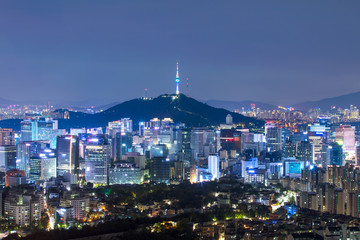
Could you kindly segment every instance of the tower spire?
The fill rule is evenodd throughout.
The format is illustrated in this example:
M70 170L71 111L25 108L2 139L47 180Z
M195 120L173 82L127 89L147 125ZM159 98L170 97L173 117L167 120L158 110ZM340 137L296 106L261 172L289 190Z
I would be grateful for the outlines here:
M179 95L179 84L180 80L179 75L179 65L177 61L176 70L176 81L175 79L176 83L176 95Z

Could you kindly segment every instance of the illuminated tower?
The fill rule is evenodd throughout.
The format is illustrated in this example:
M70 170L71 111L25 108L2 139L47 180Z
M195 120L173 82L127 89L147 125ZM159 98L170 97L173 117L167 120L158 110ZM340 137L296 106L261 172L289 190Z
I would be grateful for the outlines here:
M179 76L179 72L178 61L177 63L177 67L176 78L175 82L176 80L176 95L179 95L179 84L180 80Z

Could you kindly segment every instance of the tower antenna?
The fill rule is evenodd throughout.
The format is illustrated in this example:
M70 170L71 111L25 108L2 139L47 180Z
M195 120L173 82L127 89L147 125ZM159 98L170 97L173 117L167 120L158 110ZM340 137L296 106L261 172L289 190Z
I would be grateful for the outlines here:
M148 90L149 89L145 88L145 99L147 99L148 95Z
M180 80L179 75L179 64L177 61L176 68L176 81L175 79L176 85L176 95L179 95L179 84Z

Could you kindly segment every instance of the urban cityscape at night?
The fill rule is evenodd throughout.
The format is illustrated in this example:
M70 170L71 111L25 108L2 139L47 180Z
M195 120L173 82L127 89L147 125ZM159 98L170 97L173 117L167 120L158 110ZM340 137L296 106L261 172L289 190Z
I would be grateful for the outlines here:
M313 239L336 240L360 239L360 27L360 0L337 1L333 0L294 1L244 0L214 1L210 0L154 1L135 0L15 1L0 1L0 81L2 89L0 97L0 239L9 240L130 240L198 240L302 240Z

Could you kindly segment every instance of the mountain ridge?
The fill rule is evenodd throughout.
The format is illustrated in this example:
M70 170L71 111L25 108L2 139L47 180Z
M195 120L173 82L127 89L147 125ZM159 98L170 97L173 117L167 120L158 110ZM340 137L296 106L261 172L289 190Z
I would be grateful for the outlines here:
M133 120L133 124L137 126L138 122L144 121L148 121L153 118L171 118L176 122L180 122L184 123L188 126L194 127L198 127L218 125L225 122L226 115L230 113L233 117L235 123L243 123L246 125L261 126L263 121L241 115L224 109L212 107L207 104L181 94L177 96L175 95L164 94L152 99L143 99L141 98L129 100L111 107L106 110L96 114L87 114L70 112L70 119L59 119L59 127L65 128L69 128L71 125L79 127L94 127L98 126L105 127L108 122L115 121L124 118L129 118Z
M338 96L326 98L314 101L309 101L301 102L297 104L294 104L294 108L300 110L308 110L312 108L318 107L324 110L328 110L332 106L334 106L344 108L349 108L351 104L352 105L359 107L360 107L360 90L359 92L355 92Z

